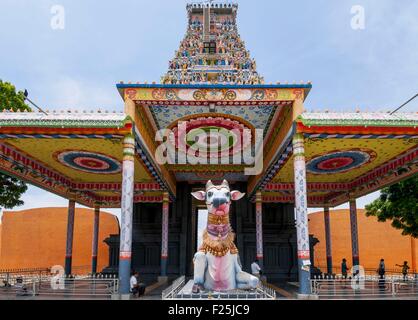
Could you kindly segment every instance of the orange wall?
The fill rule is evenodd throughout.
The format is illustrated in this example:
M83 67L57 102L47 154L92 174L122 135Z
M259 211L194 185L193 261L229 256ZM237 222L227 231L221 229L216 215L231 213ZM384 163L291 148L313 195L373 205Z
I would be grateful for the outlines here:
M366 217L364 209L358 209L357 217L358 221L360 264L366 268L377 269L380 259L384 257L385 261L386 269L400 269L394 265L407 261L412 269L412 264L411 237L401 235L401 231L392 227L390 221L384 222L378 222L376 217ZM350 267L352 266L351 241L349 210L331 210L330 215L330 221L332 240L332 244L333 266L340 268L341 260L346 258ZM324 224L324 217L323 212L317 212L309 215L309 232L315 236L320 241L315 247L315 265L320 267L326 273L326 254Z
M0 262L0 268L37 268L50 267L54 265L64 265L66 242L67 208L40 208L30 210L10 212L4 212L2 220L2 226ZM73 254L73 266L91 266L93 224L94 210L77 208L75 215ZM99 271L108 265L108 246L102 241L111 234L118 234L118 226L116 218L110 214L101 212L100 218L98 264Z
M1 263L1 246L2 232L2 225L0 220L0 265Z

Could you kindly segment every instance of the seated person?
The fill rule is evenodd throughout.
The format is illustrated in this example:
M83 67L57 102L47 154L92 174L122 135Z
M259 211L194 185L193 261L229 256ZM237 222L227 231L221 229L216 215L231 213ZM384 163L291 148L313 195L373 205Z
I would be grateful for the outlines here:
M31 296L32 294L32 292L28 290L26 286L23 282L23 279L21 278L17 278L16 281L16 283L14 287L16 290L16 296Z
M137 296L138 298L145 294L146 285L143 283L139 283L139 274L138 272L134 272L131 277L130 280L130 288L131 292L135 298Z

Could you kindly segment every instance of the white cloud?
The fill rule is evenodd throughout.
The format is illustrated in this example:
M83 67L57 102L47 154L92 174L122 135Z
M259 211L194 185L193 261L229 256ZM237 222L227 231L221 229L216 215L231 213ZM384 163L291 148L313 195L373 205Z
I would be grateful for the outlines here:
M51 207L68 207L68 200L54 194L41 189L34 186L29 186L28 191L21 197L24 202L24 206L16 207L12 210L18 211L38 208ZM106 208L102 210L117 216L120 219L120 209L106 209ZM83 208L87 208L77 204L76 207Z
M44 107L53 110L69 110L67 109L82 111L84 110L89 111L96 110L123 111L123 102L116 89L109 84L109 88L105 86L96 85L93 81L89 82L85 80L78 80L68 76L62 76L49 84L50 88L49 92L50 92L48 99L49 103L48 107Z
M357 199L356 200L357 209L364 209L366 205L370 204L372 202L377 199L380 195L380 190L376 192L372 193ZM331 210L348 209L349 209L349 203L348 202L334 208L329 209ZM323 210L323 208L309 208L308 211L309 214L318 212Z

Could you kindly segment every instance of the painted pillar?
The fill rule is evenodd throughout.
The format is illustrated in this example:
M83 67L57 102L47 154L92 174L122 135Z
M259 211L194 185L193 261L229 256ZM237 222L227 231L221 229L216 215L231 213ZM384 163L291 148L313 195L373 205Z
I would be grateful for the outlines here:
M356 200L354 199L350 199L349 203L350 207L350 217L351 231L352 253L352 265L353 267L357 265L359 265L359 251L358 230L357 215Z
M302 295L307 295L311 294L310 279L310 256L309 233L308 227L307 202L307 190L306 169L304 143L304 139L302 134L296 134L293 139L294 170L295 190L295 208L296 218L297 240L298 271L299 275L299 293Z
M72 269L72 262L73 240L74 230L75 208L75 200L70 198L68 208L67 229L66 247L65 266L65 274L67 275L71 275Z
M134 187L134 165L135 141L132 136L127 136L124 140L123 158L122 181L121 210L120 243L119 271L120 291L120 295L130 295L130 279L131 267L132 245L133 209Z
M412 262L411 264L412 270L415 274L417 273L416 256L416 247L415 238L413 237L411 237L411 256Z
M163 195L162 212L162 238L161 259L161 274L162 278L167 276L167 271L168 249L168 239L169 217L169 197L168 193L165 192Z
M93 232L92 249L92 274L96 274L97 272L97 266L98 246L99 231L100 213L100 207L95 207L94 216Z
M324 220L325 232L326 246L327 266L327 271L328 275L333 273L332 268L333 268L332 259L332 244L331 240L330 219L330 211L328 207L324 207Z
M256 252L256 257L259 262L261 269L263 269L263 234L262 213L262 196L261 192L257 192L256 195Z

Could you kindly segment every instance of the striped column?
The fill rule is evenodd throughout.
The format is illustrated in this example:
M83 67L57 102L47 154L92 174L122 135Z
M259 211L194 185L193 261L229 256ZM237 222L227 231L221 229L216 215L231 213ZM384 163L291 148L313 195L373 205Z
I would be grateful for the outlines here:
M163 195L162 212L162 238L161 259L161 274L162 278L167 276L167 271L168 249L168 239L169 217L169 197L168 193L165 192Z
M416 247L415 238L411 236L411 255L412 265L411 265L413 273L415 274L417 273L416 256Z
M119 289L121 295L130 295L130 279L131 267L132 245L133 210L134 186L134 166L135 140L131 135L124 138L123 160L122 181L121 210L120 243L119 272L119 277L120 285Z
M350 219L351 231L352 253L352 263L353 267L359 265L359 251L358 230L357 215L356 200L354 199L350 199L349 203L350 207Z
M295 208L296 218L298 261L299 285L299 294L303 295L307 295L311 294L310 279L310 257L309 234L308 228L307 203L307 190L306 169L304 143L303 135L299 134L295 134L293 141L294 169L295 189Z
M331 239L330 220L330 211L328 207L324 207L324 220L325 232L326 246L327 266L327 272L330 276L333 272L332 255L332 243Z
M256 257L259 262L260 268L263 269L263 235L262 214L262 196L261 192L257 192L256 195L256 252Z
M71 275L72 271L72 262L73 240L74 230L75 208L75 200L70 198L68 208L67 229L66 247L65 266L65 274L67 275Z
M97 272L97 266L98 246L99 231L100 213L100 207L95 207L94 216L93 232L92 249L92 274L96 274Z

